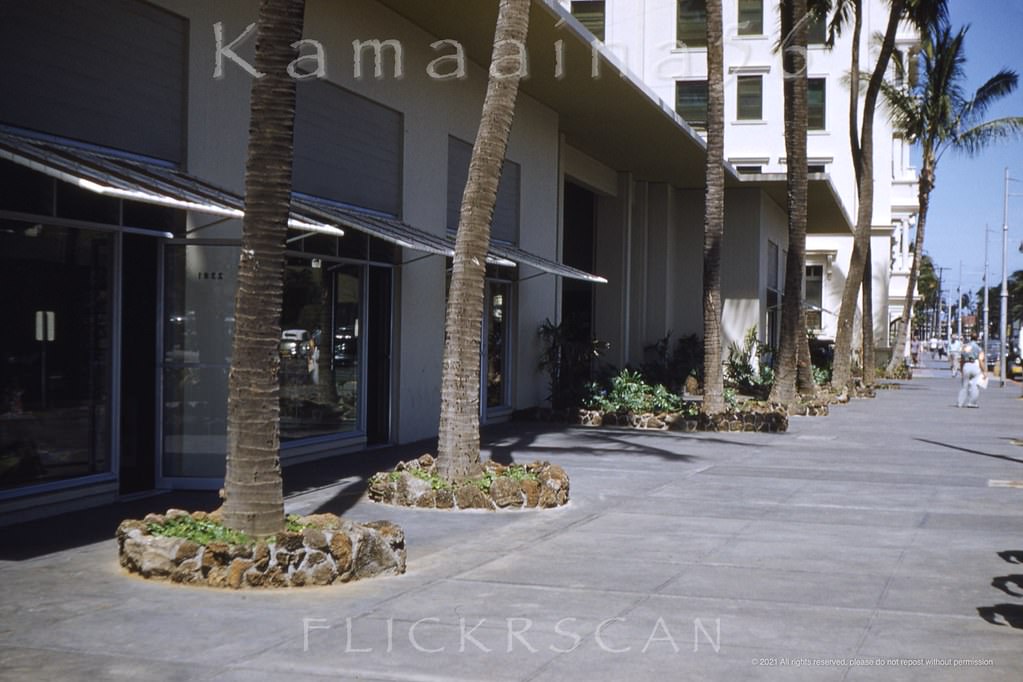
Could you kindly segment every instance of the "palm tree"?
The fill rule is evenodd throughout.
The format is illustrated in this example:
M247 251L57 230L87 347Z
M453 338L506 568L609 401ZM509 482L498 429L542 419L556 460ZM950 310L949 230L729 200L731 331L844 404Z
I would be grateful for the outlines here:
M806 76L807 0L782 0L780 7L783 57L788 229L788 246L779 348L775 366L775 376L770 395L770 401L788 405L796 399L797 383L801 383L800 388L807 388L804 382L797 382L798 367L803 364L803 375L809 374L809 352L798 352L798 346L808 344L802 288L805 259L807 216L807 81ZM812 391L812 374L809 384Z
M223 521L228 527L262 537L284 529L283 490L279 459L279 360L278 352L284 273L284 253L292 183L292 149L296 83L287 75L287 66L298 54L292 45L302 37L305 0L262 0L258 13L255 69L265 75L253 81L251 93L251 117L245 180L245 212L235 305L235 328L228 386L228 447L224 490Z
M708 71L707 140L703 272L704 370L703 409L707 414L717 414L724 410L721 328L721 246L724 229L724 124L723 47L722 0L706 0L707 67Z
M1018 83L1017 73L1004 68L989 79L968 98L963 89L965 54L963 45L968 26L953 32L946 21L933 25L926 35L921 48L922 70L919 82L905 91L889 84L883 90L886 104L896 128L904 133L907 140L920 144L922 165L918 188L919 211L914 242L914 254L922 254L930 195L935 186L937 165L944 153L950 149L973 155L992 143L1023 133L1023 117L1015 116L984 120L991 104L1015 91ZM903 347L919 270L918 258L914 258L903 308L899 336L895 348ZM902 357L894 351L888 368L893 371L902 361Z
M853 41L850 77L850 122L849 131L857 189L858 208L853 247L841 301L836 333L832 383L841 390L848 384L851 374L851 351L857 299L866 277L872 277L867 265L870 254L870 235L873 212L874 175L873 166L873 126L878 100L894 51L896 34L900 21L907 18L915 25L924 29L946 15L946 0L891 0L886 28L882 40L878 57L868 81L863 101L863 116L858 134L856 126L860 87L859 55L860 45L858 40ZM831 30L837 31L843 18L852 12L854 24L854 38L858 38L862 25L862 0L839 0ZM871 301L867 300L864 309L864 366L872 368L873 326ZM865 293L866 298L872 294L869 281Z
M530 0L501 0L495 33L489 81L461 205L451 280L446 309L445 340L442 369L441 404L437 458L438 474L451 481L477 474L480 469L479 415L480 405L480 350L484 304L486 256L490 239L490 229L499 181L513 119L519 82L524 66L521 61L528 28Z

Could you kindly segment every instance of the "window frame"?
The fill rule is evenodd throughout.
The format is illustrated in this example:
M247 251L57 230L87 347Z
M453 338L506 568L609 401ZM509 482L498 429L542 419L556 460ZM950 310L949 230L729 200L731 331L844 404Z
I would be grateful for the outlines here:
M736 7L737 15L737 35L742 36L764 36L764 4L763 0L737 0ZM756 3L757 7L756 11L758 15L754 26L756 30L748 30L746 27L750 21L749 17L744 20L744 4L751 5ZM746 11L747 15L752 15L754 11L747 6Z
M763 121L763 111L764 97L763 86L764 80L762 75L757 74L755 75L740 75L736 77L736 121L753 122ZM745 83L756 83L758 100L757 105L757 114L755 117L747 115L751 112L747 111L745 116L743 109L743 97L751 97L751 93L742 93L742 84Z
M697 48L706 49L707 45L706 38L706 0L676 0L676 49ZM694 15L698 18L702 16L702 24L699 20L693 21ZM692 5L701 5L697 8L692 8ZM692 39L688 40L684 36L688 36Z
M692 128L705 130L707 126L707 110L709 94L708 83L705 79L703 80L682 80L676 81L675 94L675 110ZM698 88L702 86L703 102L702 121L697 119L692 119L686 116L680 107L680 100L681 90L687 87L694 87Z
M807 131L827 131L827 79L823 77L809 77L807 80ZM816 84L819 83L821 92L820 97L820 126L815 125L815 120L813 116L811 105L811 84Z
M600 41L604 41L606 34L606 4L605 0L573 0L570 4L570 11L572 15ZM584 5L588 11L577 14L576 11L578 5L582 10ZM597 6L599 6L599 12L595 11Z

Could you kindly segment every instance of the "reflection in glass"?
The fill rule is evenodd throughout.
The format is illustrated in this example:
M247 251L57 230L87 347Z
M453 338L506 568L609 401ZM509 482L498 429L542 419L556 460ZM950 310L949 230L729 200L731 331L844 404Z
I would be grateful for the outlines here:
M4 220L0 222L0 289L7 294L0 298L3 332L0 336L0 489L109 471L110 424L109 413L112 318L112 280L115 234Z
M320 261L291 258L287 263L282 315L282 335L279 345L281 364L281 437L284 441L313 436L350 432L359 429L359 382L360 378L359 345L362 281L360 268L356 266L334 265Z
M163 449L163 475L170 477L188 477L219 478L224 476L227 445L227 384L229 368L225 366L165 366L163 377L163 412L164 426Z
M163 331L163 475L167 477L223 477L227 446L226 429L227 385L234 325L234 297L237 279L238 249L234 246L202 244L168 244L165 248L165 299Z
M508 327L508 314L511 288L510 283L491 281L487 284L488 294L486 328L486 406L490 408L503 406L508 403L507 378L508 362L507 347Z

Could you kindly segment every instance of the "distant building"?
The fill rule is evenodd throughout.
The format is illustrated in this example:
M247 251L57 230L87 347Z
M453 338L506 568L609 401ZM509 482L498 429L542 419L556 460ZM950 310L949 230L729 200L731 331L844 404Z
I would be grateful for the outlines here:
M805 293L809 328L823 338L834 338L845 273L852 249L851 223L855 222L857 199L848 132L848 86L845 82L851 49L851 30L844 31L832 50L826 47L824 22L815 22L809 29L808 70L808 171L827 177L838 196L843 220L810 219L808 227ZM670 102L695 130L702 130L706 121L707 80L704 0L616 0L594 1L559 0L608 47L636 77L645 82L664 102ZM723 0L725 91L725 157L740 175L770 177L785 173L783 73L778 45L781 38L777 3L760 0ZM871 243L876 344L888 346L901 313L911 263L910 234L917 210L916 173L910 164L908 145L895 133L882 110L875 116L874 205ZM889 4L880 0L867 0L861 42L861 68L869 69L874 35L885 30ZM760 326L760 340L771 343L777 338L779 297L772 296ZM920 42L917 33L905 25L898 32L896 59L905 60ZM784 243L773 241L770 250L780 257ZM742 301L730 300L725 305L726 315Z

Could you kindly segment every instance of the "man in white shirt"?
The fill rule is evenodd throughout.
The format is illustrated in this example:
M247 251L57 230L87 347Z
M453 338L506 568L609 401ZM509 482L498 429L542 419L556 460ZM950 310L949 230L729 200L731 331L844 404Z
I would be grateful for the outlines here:
M948 348L949 352L950 364L953 376L958 376L960 371L960 357L962 349L962 343L957 335L953 335Z

